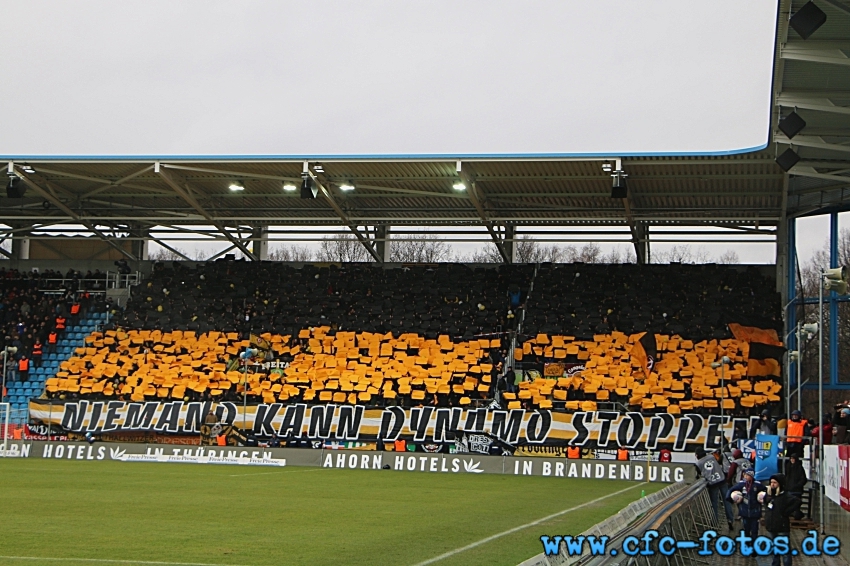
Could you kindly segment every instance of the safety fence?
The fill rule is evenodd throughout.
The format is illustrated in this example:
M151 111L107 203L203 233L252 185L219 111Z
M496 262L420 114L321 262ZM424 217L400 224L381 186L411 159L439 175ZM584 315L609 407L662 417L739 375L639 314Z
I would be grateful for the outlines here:
M679 540L696 540L704 530L717 528L716 520L708 497L705 481L700 480L692 484L682 482L674 484L632 503L618 513L584 532L583 536L608 537L607 548L620 548L625 539L631 536L640 537L648 530L658 530L659 537L671 536ZM587 545L581 555L569 555L566 543L561 542L558 555L547 556L543 553L524 562L519 566L625 566L668 566L672 563L682 566L708 563L693 550L681 550L673 556L665 556L659 553L647 556L639 555L632 557L607 554L593 555Z

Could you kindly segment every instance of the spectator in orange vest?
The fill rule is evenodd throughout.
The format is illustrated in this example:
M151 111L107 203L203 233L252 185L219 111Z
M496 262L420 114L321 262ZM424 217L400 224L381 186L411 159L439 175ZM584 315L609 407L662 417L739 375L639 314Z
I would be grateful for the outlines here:
M40 367L43 355L43 346L40 339L37 336L32 348L32 360L34 367Z
M628 449L620 445L617 451L617 460L623 461L627 461L630 460L630 455Z
M28 382L28 375L30 364L29 360L24 354L18 362L18 368L19 378L21 382Z
M800 459L803 455L803 448L804 438L811 435L811 429L806 421L802 419L801 413L798 409L791 412L791 418L788 422L786 432L787 436L786 441L787 456L794 454Z

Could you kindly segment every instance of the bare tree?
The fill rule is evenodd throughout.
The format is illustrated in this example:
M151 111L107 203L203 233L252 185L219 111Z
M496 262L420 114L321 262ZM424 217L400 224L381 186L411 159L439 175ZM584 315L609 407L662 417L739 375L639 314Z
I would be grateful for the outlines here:
M740 264L740 259L736 251L731 249L728 249L719 256L716 263L723 264Z
M390 261L402 263L434 263L448 261L452 258L452 248L447 242L434 239L425 234L408 236L403 240L390 240Z
M283 246L274 248L268 252L268 260L272 261L291 262L310 262L313 258L313 252L306 246L300 246L295 245L291 246Z
M566 246L564 249L564 262L602 263L603 259L603 254L599 245L594 242L590 242L579 248L575 246Z
M503 259L495 244L486 244L485 246L467 256L458 256L454 259L459 262L478 263L502 263Z
M515 239L514 260L517 263L563 262L564 252L562 248L554 244L549 246L543 245L529 236L525 235Z
M366 249L354 235L340 235L336 237L326 237L321 241L319 250L317 256L317 261L330 262L363 262L372 260Z
M706 248L701 246L696 248L685 245L673 245L670 249L657 252L652 255L652 263L686 263L697 264L708 263L712 261L711 255Z
M166 248L161 248L149 254L149 259L152 261L183 261L186 259L175 252ZM174 249L188 257L190 256L187 252L180 248L175 246Z
M621 250L620 245L612 248L611 252L608 255L604 256L602 262L608 264L637 263L637 258L633 248L631 247L626 247L625 251Z

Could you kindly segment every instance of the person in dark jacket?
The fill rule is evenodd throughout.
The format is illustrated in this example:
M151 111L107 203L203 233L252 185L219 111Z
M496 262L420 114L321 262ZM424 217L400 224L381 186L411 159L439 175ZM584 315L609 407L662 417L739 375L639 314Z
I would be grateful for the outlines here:
M730 488L728 496L733 502L738 504L739 515L742 521L743 529L746 534L754 539L758 536L759 524L759 520L761 516L761 504L758 498L759 494L765 491L764 485L754 480L754 471L752 469L744 471L744 480L736 484Z
M786 484L786 478L784 474L775 474L770 477L769 485L764 495L760 495L765 506L765 527L774 539L779 536L790 537L790 517L800 510L801 500L785 490ZM790 552L782 556L783 566L792 566L792 557ZM780 556L774 554L772 566L780 566Z
M796 455L792 455L786 463L785 475L786 479L786 484L785 488L791 495L801 499L806 484L808 480L802 461ZM795 519L802 519L803 515L801 511L795 512Z
M754 422L749 432L749 439L755 439L757 434L770 435L777 435L777 421L771 417L768 410L764 409L761 413L760 419L758 421Z

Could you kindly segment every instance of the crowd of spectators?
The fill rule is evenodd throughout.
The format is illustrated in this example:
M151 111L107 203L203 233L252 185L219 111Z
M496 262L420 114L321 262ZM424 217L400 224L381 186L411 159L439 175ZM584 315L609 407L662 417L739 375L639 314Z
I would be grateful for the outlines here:
M306 265L299 270L287 264L226 261L201 264L191 268L175 261L170 267L159 263L150 278L133 296L124 315L115 321L115 325L134 329L191 330L203 333L211 331L295 334L302 329L327 325L334 331L417 333L430 339L444 333L458 339L469 339L482 333L498 332L508 322L509 288L527 288L534 271L533 265L510 265L474 268L461 264L424 265L387 269L369 264L349 264L324 266Z
M8 357L7 371L15 371L23 367L24 378L29 365L38 366L41 357L60 336L64 328L72 324L90 308L105 308L103 294L90 292L105 289L105 278L99 271L86 273L70 270L64 274L57 271L25 272L0 268L0 331L2 335L4 349L11 347L15 349ZM21 364L21 360L30 360Z

